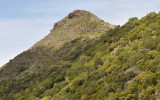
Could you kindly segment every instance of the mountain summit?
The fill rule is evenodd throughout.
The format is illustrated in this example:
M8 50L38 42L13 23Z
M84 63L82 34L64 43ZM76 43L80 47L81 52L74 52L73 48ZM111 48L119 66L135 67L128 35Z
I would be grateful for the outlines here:
M87 11L83 10L76 10L72 12L70 14L60 21L54 24L54 28L52 30L51 28L50 34L43 39L35 45L33 46L35 47L42 46L46 46L51 47L58 48L64 44L66 42L68 42L75 39L76 38L80 36L85 36L91 38L93 38L105 33L107 31L110 29L114 28L114 26L108 23L106 23L93 14Z
M110 24L106 23L93 14L87 11L81 10L76 10L72 12L67 16L58 22L54 24L53 30L52 28L50 32L45 38L41 40L28 50L19 55L12 60L7 64L6 64L5 68L2 69L0 75L0 81L4 79L13 78L17 78L14 76L21 75L22 75L23 72L35 72L38 66L40 67L39 70L45 66L48 66L49 64L48 62L47 65L40 64L40 62L44 61L44 59L52 60L54 59L53 54L55 54L55 51L59 49L61 47L66 43L71 41L77 38L90 39L92 39L98 37L103 34L110 29L116 27Z

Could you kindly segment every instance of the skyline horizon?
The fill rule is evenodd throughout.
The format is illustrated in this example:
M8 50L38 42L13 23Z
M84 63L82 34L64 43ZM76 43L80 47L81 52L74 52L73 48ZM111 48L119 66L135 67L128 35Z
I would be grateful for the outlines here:
M29 1L23 1L25 0L20 1L18 0L12 1L8 0L10 1L4 1L0 2L0 35L1 39L0 46L1 44L0 55L1 58L0 63L0 68L4 65L19 54L27 50L39 41L49 34L51 28L52 29L54 25L54 24L62 19L66 16L71 12L77 9L81 10L85 10L90 12L94 14L98 17L106 22L108 22L113 25L123 25L130 19L128 18L136 17L139 19L146 15L147 14L154 11L154 12L159 13L160 11L160 1L152 0L154 1L144 0L141 1L135 0L132 1L122 0L117 1L113 0L104 1L106 0L95 1L97 0L90 1L92 0L84 1L86 0L79 1L69 0L68 2L63 0L57 1L46 0L46 1L39 0Z

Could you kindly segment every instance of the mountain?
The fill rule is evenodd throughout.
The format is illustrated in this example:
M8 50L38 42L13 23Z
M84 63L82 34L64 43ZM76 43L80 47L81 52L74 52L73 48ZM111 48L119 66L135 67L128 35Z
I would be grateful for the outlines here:
M70 14L60 21L56 23L55 23L54 27L51 31L50 34L33 46L34 47L45 46L53 48L57 48L61 46L65 43L75 39L76 38L80 36L88 37L90 38L94 38L95 36L102 35L102 33L106 33L104 32L110 29L115 27L114 26L104 22L104 21L98 18L98 17L87 11L80 10L76 10L70 13Z
M61 52L57 50L62 47L65 43L69 42L77 38L90 39L96 38L103 34L108 30L115 27L113 26L115 25L111 25L108 23L106 23L93 14L87 11L81 10L76 10L70 13L70 14L60 21L56 23L55 23L54 27L46 37L37 43L32 47L28 50L19 55L12 60L7 64L6 64L5 68L2 69L0 75L0 81L3 80L10 78L15 78L19 75L23 73L24 71L27 72L27 71L35 73L35 71L40 70L41 70L41 68L47 67L52 63L56 62L58 59L53 56L55 56L57 51L59 52ZM47 60L48 61L51 62L46 64L48 65L41 64L44 62L45 64ZM66 51L64 51L62 52L68 53L70 53ZM60 60L63 57L59 57Z
M77 10L72 12L65 18L55 24L53 30L51 30L50 34L36 44L28 50L20 54L0 69L0 100L159 100L160 98L160 27L160 13L151 12L140 19L136 17L130 18L128 22L122 26L116 26L106 23L87 11Z

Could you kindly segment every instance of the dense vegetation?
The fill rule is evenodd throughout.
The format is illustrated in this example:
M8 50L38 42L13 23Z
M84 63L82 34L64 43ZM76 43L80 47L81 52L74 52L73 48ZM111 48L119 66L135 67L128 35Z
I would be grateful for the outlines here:
M160 99L160 33L160 13L151 12L144 17L139 20L135 17L136 18L130 18L126 24L122 26L117 26L113 29L111 29L104 34L97 38L90 38L81 36L71 41L66 43L60 48L56 50L52 51L52 49L44 49L44 47L35 48L35 52L31 51L33 58L39 57L40 62L33 67L28 69L28 63L23 62L20 72L23 72L15 78L6 80L2 80L0 83L0 100L40 100L38 99L47 100L156 100ZM29 55L27 50L27 54Z

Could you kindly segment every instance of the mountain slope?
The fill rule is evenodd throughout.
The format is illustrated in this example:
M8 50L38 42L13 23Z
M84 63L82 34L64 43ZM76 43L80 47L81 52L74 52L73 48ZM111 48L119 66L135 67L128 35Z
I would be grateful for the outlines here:
M98 18L98 17L87 11L80 10L76 10L70 13L70 14L60 21L56 23L55 23L54 27L51 31L50 34L43 39L32 47L46 46L51 47L55 46L54 47L54 48L62 46L64 43L72 40L76 38L76 37L83 36L88 36L89 38L93 38L95 36L99 33L99 35L100 35L106 31L112 28L114 28L114 26L104 22L104 21Z
M31 69L23 75L19 75L17 79L4 80L0 82L0 96L3 100L7 99L24 100L37 100L41 99L48 100L158 100L160 97L160 56L160 13L151 12L144 17L139 20L135 17L136 18L130 18L126 24L122 26L118 26L108 31L99 38L95 39L90 39L82 37L75 38L75 39L58 48L56 51L52 51L52 55L44 56L42 62L38 62L40 70L35 73L34 69ZM50 53L52 49L47 49ZM39 52L42 54L43 49ZM33 54L37 54L38 52L34 52ZM34 45L33 47L30 49L34 49ZM36 57L35 58L39 57L39 55Z
M110 30L108 29L114 28L114 26L107 23L106 23L100 19L98 17L87 11L81 10L76 10L70 13L70 14L60 21L56 23L55 23L54 27L51 31L49 35L48 35L43 39L34 45L33 47L19 55L12 60L1 70L0 77L0 81L3 80L10 78L16 78L20 73L21 75L24 71L26 72L30 72L35 73L37 70L40 71L42 67L43 68L49 66L50 64L51 63L50 60L54 60L54 55L56 51L66 43L71 41L77 38L81 38L80 37L84 39L88 38L89 39L96 38L105 33L105 31ZM50 63L45 63L48 65L44 65L43 62L44 62L46 61L50 62ZM55 61L52 61L53 64L55 62L59 59L55 59Z

